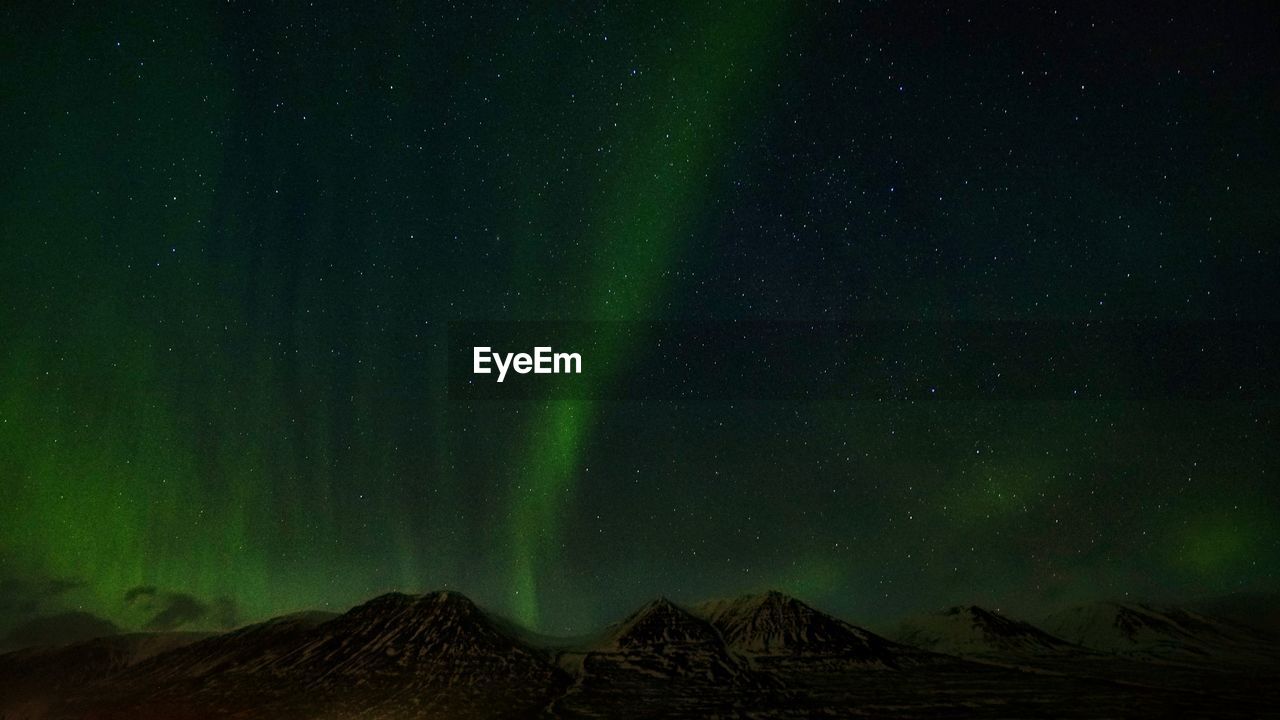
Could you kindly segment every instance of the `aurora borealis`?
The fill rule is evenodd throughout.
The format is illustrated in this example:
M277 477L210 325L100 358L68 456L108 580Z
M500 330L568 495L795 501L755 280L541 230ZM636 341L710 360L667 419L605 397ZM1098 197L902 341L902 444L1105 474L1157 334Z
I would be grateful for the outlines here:
M0 114L6 134L0 238L0 633L24 619L74 608L135 628L178 606L191 610L169 626L228 625L305 608L343 608L384 590L456 589L543 632L582 632L658 594L692 600L776 587L865 622L956 602L1002 602L1027 613L1098 596L1180 599L1280 588L1280 525L1274 384L1280 127L1273 12L967 4L918 8L896 3L635 3L600 9L584 6L197 3L181 7L17 2L4 6ZM447 381L450 329L466 321L585 322L596 368L571 393L507 400L462 394ZM815 343L754 363L733 322L817 328ZM657 324L683 322L711 329L694 370ZM1129 334L1183 349L1158 358ZM1030 329L1005 344L980 341L1009 327ZM877 326L875 344L838 329Z

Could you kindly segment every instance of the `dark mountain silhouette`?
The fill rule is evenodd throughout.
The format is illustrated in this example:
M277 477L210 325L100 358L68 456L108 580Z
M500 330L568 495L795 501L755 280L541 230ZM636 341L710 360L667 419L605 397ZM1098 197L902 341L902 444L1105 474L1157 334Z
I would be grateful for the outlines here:
M961 607L915 621L900 637L924 648L895 643L777 592L706 603L688 610L666 599L655 600L586 641L575 642L537 636L489 614L455 591L419 595L387 594L338 615L311 612L285 616L216 636L179 633L111 636L58 648L28 649L0 656L0 719L172 718L296 719L326 717L406 718L877 717L1141 716L1256 717L1275 708L1280 677L1268 649L1236 624L1185 611L1147 606L1092 606L1062 616L1072 634L1064 639L982 608ZM1120 651L1085 650L1066 641L1075 638ZM1198 662L1169 661L1169 646Z
M1100 602L1075 606L1051 615L1045 621L1044 628L1064 639L1094 650L1132 656L1171 660L1215 662L1250 662L1274 657L1274 650L1258 632L1229 621L1211 617L1180 608L1156 606L1140 603Z
M913 617L903 621L893 635L894 639L907 645L942 653L964 656L996 656L1057 654L1079 652L1081 648L1025 622L1011 619L995 611L971 605L952 607L937 613Z
M730 600L716 600L703 603L693 608L696 614L708 620L734 652L750 658L760 667L774 667L787 662L833 660L840 664L888 668L919 661L923 654L821 612L794 598L776 591L745 596Z
M315 627L339 616L335 613L317 612L304 612L280 617L201 640L167 653L163 657L145 660L131 667L120 676L119 681L123 683L158 685L174 679L193 679L222 672L248 672L269 664L282 655L295 649Z
M559 664L574 676L574 684L555 707L558 712L588 715L602 711L607 716L623 716L637 708L649 707L667 716L696 716L727 707L739 707L773 688L768 678L753 672L745 659L734 654L711 624L666 599L658 598L607 630L585 647L561 652Z
M30 647L41 647L60 646L121 633L120 628L113 623L89 613L80 611L73 611L54 615L36 617L17 625L0 638L0 653Z
M457 592L436 592L423 595L385 594L336 617L313 613L282 617L210 639L128 671L72 706L76 712L90 708L107 717L222 717L232 715L279 718L366 714L389 717L522 717L540 710L562 690L569 680L544 654L505 634L489 616L468 599Z
M611 627L587 654L597 658L617 658L630 663L649 663L654 670L676 677L693 675L721 681L731 681L743 677L746 672L745 664L733 655L713 626L664 598L659 598L649 603L617 625Z
M1242 626L1259 630L1275 639L1280 639L1280 594L1270 593L1246 593L1242 592L1199 600L1189 605L1189 609L1211 617L1227 620Z
M546 678L548 665L541 654L502 632L495 623L469 599L458 593L445 591L416 596L393 593L377 598L317 627L298 648L278 659L253 668L283 675L296 675L337 684L373 684L389 678L411 678L414 684L439 685L464 685L480 682L488 676Z
M41 712L31 712L32 708L45 708L58 703L67 694L81 691L98 681L115 677L148 659L161 656L207 637L208 633L172 632L168 633L128 633L93 639L60 647L28 648L0 656L0 718L45 717Z

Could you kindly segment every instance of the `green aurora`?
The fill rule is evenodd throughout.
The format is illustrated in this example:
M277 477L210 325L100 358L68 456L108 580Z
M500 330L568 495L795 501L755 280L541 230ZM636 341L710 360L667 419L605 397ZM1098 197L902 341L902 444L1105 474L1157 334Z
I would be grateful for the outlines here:
M942 366L928 337L885 352L899 395L880 403L758 389L720 402L619 402L611 389L651 370L628 362L660 339L635 333L636 322L756 320L816 325L864 319L953 323L993 317L1028 323L1274 321L1276 207L1274 112L1261 113L1256 65L1226 66L1207 42L1191 58L1145 58L1159 83L1107 74L1128 52L1074 24L1058 29L1063 42L1099 43L1095 59L1072 61L1002 31L999 17L977 26L900 7L697 2L630 5L605 11L549 5L532 12L398 5L323 12L201 4L143 12L126 3L66 8L55 23L33 2L6 6L0 117L8 127L0 230L0 630L34 615L81 608L133 628L155 622L155 607L127 600L139 587L195 597L209 611L182 625L201 628L315 607L343 608L384 590L452 587L543 632L576 632L613 619L657 593L690 600L776 587L869 623L919 609L994 598L1025 613L1095 596L1190 597L1276 589L1280 570L1274 395L1202 396L1198 389L1126 398L1097 388L992 404L950 399L977 376ZM593 363L610 369L573 396L506 404L452 398L445 382L450 323L476 320L593 321ZM1030 361L1011 352L980 367L1018 368ZM1088 370L1107 377L1113 361L1100 355ZM955 51L975 57L965 68L945 61Z
M652 72L657 78L646 91L663 98L639 117L628 118L616 145L627 148L620 171L605 188L600 209L593 213L584 242L594 257L584 305L588 319L603 322L604 337L596 340L594 361L614 369L632 349L628 323L657 317L672 259L692 232L688 220L704 200L710 178L709 169L721 155L741 99L766 77L770 57L760 55L765 33L785 27L777 3L716 13L692 5L680 25L689 29L689 37L675 40L689 50L673 58L660 58ZM527 461L515 465L527 483L515 482L512 512L512 555L517 618L530 626L538 627L537 566L556 562L555 549L560 543L561 504L572 501L573 479L579 474L581 451L594 418L592 388L584 388L585 400L560 400L549 403L532 421Z

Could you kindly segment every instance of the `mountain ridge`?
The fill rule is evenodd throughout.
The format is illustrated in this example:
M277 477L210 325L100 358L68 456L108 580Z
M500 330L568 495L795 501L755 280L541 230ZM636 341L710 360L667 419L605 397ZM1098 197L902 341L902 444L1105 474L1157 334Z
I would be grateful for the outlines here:
M666 717L842 715L852 708L887 716L924 698L939 707L974 708L1005 682L1013 696L1060 714L1085 681L1105 702L1128 702L1126 693L1168 693L1170 713L1186 705L1185 687L1202 681L1218 657L1265 662L1266 652L1240 655L1251 639L1233 624L1182 611L1134 606L1146 621L1084 623L1094 643L1130 631L1142 640L1156 629L1176 626L1183 644L1203 650L1224 642L1222 651L1179 656L1179 669L1144 664L1167 654L1085 649L1035 626L977 606L956 606L930 616L927 632L887 639L775 590L686 606L663 597L655 598L593 636L573 642L539 636L485 610L455 590L420 594L386 593L340 613L295 613L212 636L114 636L74 646L0 654L0 717L48 718L75 717L310 717L339 714L387 718L606 717L637 717L639 707ZM1263 693L1249 679L1272 665L1259 665L1222 688L1229 701L1248 704ZM1136 673L1130 688L1106 680L1111 673ZM44 673L20 671L35 658ZM1025 684L1041 695L1018 695Z
M759 660L799 660L837 657L852 664L889 668L896 667L915 653L877 634L824 613L793 597L774 589L762 593L745 595L725 600L709 600L694 606L694 612L707 620L718 629L728 645L737 652Z
M1098 651L1128 656L1200 662L1238 660L1249 661L1259 658L1275 658L1275 652L1261 649L1268 639L1256 630L1230 621L1212 617L1179 607L1137 602L1104 601L1073 606L1046 616L1044 625L1048 630L1068 641Z
M915 616L902 620L893 634L894 639L905 644L937 652L961 656L1007 655L1043 655L1079 651L1081 647L1053 635L1030 623L1010 618L997 611L975 605L953 606L934 613Z

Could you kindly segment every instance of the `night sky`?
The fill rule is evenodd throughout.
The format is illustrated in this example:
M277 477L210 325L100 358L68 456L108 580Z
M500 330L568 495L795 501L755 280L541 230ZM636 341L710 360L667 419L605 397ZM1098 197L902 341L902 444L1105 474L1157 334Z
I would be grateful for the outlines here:
M306 608L342 609L382 591L453 588L542 632L581 632L618 618L658 593L684 602L776 587L863 624L965 601L1031 616L1063 604L1112 596L1170 601L1280 587L1275 321L1280 298L1280 16L1260 2L1153 11L1121 3L785 3L472 4L416 3L39 3L4 3L0 64L0 630L35 616L79 608L128 627L215 627ZM583 341L584 365L608 368L527 396L483 395L457 380L456 344L468 322L537 321L566 350ZM751 336L797 336L753 357Z

